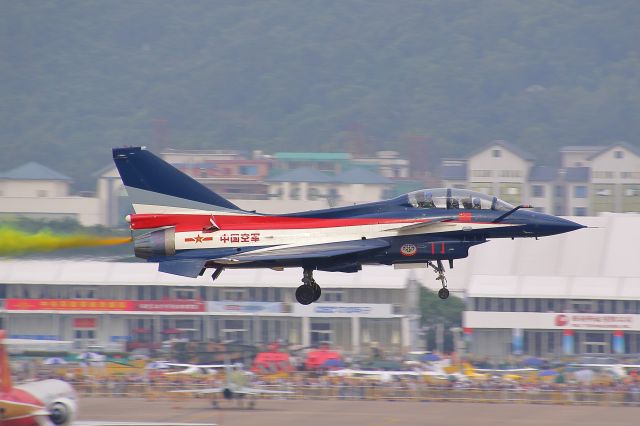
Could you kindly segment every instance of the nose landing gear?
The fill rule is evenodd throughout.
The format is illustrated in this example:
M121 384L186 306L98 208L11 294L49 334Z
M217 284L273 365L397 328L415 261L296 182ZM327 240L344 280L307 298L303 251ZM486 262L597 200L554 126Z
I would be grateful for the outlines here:
M313 277L313 269L304 269L303 276L302 280L303 284L297 288L295 293L296 299L299 303L303 305L307 305L316 301L320 298L321 294L321 290L320 286L316 283Z
M431 267L437 275L436 280L441 281L442 288L438 291L438 295L440 299L447 299L449 296L449 291L447 287L447 282L446 277L444 273L445 272L444 267L441 260L437 260L435 265L430 261L427 262L427 268Z

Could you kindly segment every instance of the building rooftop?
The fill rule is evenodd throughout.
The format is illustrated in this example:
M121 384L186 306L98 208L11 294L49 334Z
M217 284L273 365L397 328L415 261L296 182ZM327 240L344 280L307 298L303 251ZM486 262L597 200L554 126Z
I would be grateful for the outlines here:
M393 182L391 180L374 172L367 169L356 167L358 168L352 168L336 176L335 180L340 183L355 184L390 184Z
M148 285L185 286L194 287L211 285L210 273L195 279L157 272L157 264L137 262L131 263L122 262L55 260L0 260L0 283L11 284L91 285L107 285L130 286ZM357 273L350 274L315 271L314 278L325 288L373 288L394 289L404 288L408 280L412 275L410 270L399 270L386 266L369 266ZM280 272L267 269L249 269L225 270L216 281L216 287L274 287L295 288L299 286L302 273L301 268L290 268Z
M347 153L337 153L311 152L279 152L275 153L273 157L277 160L304 161L345 161L350 160L351 156Z
M630 151L636 155L640 157L640 149L637 147L629 144L625 142L618 142L605 147L601 147L601 149L590 156L587 160L592 160L606 152L607 152L618 147L624 148Z
M567 152L598 152L606 148L605 146L585 145L581 145L583 146L577 145L579 146L565 146L560 149L559 152L563 153Z
M54 180L71 181L71 178L36 162L29 162L18 167L5 172L0 172L0 179L21 180Z
M490 143L484 146L484 147L473 152L467 157L470 158L480 153L485 151L494 146L499 146L509 151L526 160L531 161L535 161L535 156L525 150L506 141L502 140L495 140Z
M308 167L303 167L287 171L267 178L266 181L273 182L299 182L322 183L331 183L337 181L334 177L315 169Z

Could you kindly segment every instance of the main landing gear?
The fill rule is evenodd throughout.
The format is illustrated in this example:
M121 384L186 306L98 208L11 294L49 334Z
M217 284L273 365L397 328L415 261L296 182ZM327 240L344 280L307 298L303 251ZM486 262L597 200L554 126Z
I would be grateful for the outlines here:
M442 287L438 292L439 299L447 299L449 296L449 291L447 287L447 281L444 272L445 272L444 267L441 260L437 260L435 265L430 261L427 262L427 268L431 267L437 275L436 280L441 281ZM449 262L452 263L452 261Z
M321 295L321 287L317 284L313 278L313 269L304 269L302 281L304 283L298 287L295 293L296 299L300 304L305 305L311 304L319 299Z

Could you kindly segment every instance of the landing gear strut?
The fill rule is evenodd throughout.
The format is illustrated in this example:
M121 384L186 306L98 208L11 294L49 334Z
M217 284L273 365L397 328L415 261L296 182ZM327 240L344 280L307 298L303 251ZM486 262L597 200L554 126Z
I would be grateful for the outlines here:
M443 299L447 299L449 296L449 291L447 287L447 281L444 272L445 272L444 267L441 260L437 260L435 265L430 261L427 262L427 268L431 267L437 275L436 280L441 281L442 287L438 292L439 298Z
M313 277L313 269L304 269L302 281L302 285L298 287L295 293L296 299L299 303L303 305L307 305L316 301L320 298L321 294L321 290L320 286L316 283Z

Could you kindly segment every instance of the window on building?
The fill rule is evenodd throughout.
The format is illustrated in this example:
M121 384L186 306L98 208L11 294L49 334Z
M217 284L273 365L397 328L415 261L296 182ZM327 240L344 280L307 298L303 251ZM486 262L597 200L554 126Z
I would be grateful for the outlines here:
M574 187L574 197L577 198L587 198L587 193L588 195L587 188L587 187L583 185L578 185Z
M96 290L95 288L87 287L74 287L71 292L71 298L76 299L95 299L96 297Z
M555 333L553 332L546 332L547 336L547 349L548 353L552 354L555 353Z
M554 188L554 195L556 198L560 198L565 196L565 187L561 185L556 185Z
M593 176L594 178L603 179L612 179L614 176L614 172L612 171L593 171Z
M624 157L624 152L620 150L616 150L615 152L614 150L614 158L619 159L625 158Z
M48 191L44 190L37 190L36 192L36 196L39 197L47 197L48 195Z
M173 290L173 294L175 299L191 300L196 299L196 290L192 288L177 288Z
M194 329L195 325L194 320L190 319L177 319L175 322L175 328L182 329Z
M335 290L327 291L326 290L322 292L322 294L323 300L327 302L342 302L343 300L343 292L339 290Z
M535 299L535 312L541 312L543 311L542 306L543 299Z
M545 189L543 185L533 185L532 189L533 197L536 197L541 198L545 196Z
M292 186L290 190L289 197L290 199L294 200L298 200L300 197L300 190L298 186Z
M612 300L614 301L610 301L611 311L610 313L615 314L621 313L619 307L619 305L618 301Z
M491 177L493 174L492 170L472 170L471 174L475 177Z
M596 312L596 310L599 307L595 305L593 300L573 300L570 304L570 312L583 313L589 313Z
M333 333L329 322L312 322L311 327L311 344L317 344L325 342L331 342Z
M223 293L223 300L230 301L241 301L245 300L245 291L242 289L225 289Z
M500 158L501 156L501 150L497 149L493 149L492 152L492 156L495 158Z
M258 174L258 171L257 166L253 165L246 165L244 166L240 166L240 174L243 175L254 176Z
M315 187L309 187L307 195L307 198L310 200L316 200L321 195L319 189Z
M574 210L574 216L587 216L587 209L584 207L575 207Z

